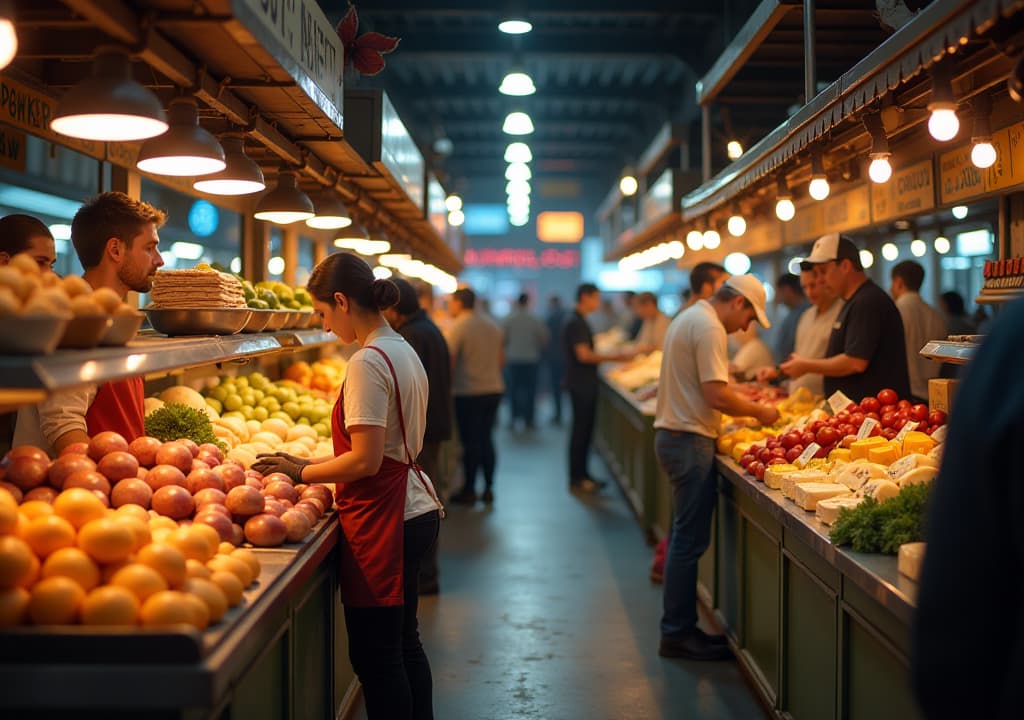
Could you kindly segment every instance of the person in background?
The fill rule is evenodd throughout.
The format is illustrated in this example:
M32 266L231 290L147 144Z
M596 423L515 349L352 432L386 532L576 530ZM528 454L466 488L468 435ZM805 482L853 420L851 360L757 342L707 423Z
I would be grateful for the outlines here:
M802 288L801 279L792 273L785 273L778 278L776 289L776 300L787 308L787 313L778 326L775 334L773 350L775 361L780 363L787 359L794 352L796 343L796 331L799 320L803 313L810 307L810 303Z
M662 348L665 336L670 320L658 307L657 297L652 292L642 292L636 296L634 301L637 314L642 322L639 332L636 337L636 349L642 353L648 353Z
M593 480L588 470L588 460L595 422L599 383L597 367L601 362L630 360L635 356L631 353L603 354L595 352L592 333L586 317L601 308L601 295L597 286L590 283L583 283L577 288L575 310L563 328L562 341L566 362L565 384L571 399L573 414L569 448L569 489L596 493L605 483Z
M600 334L608 331L616 326L616 314L611 300L607 298L602 298L599 303L599 307L587 316L587 322L594 334Z
M1024 351L1024 300L1005 306L968 366L952 411L939 474L932 484L924 526L926 545L911 635L911 683L925 720L960 720L964 718L1020 718L1024 700L1024 581L1019 570L1024 564L1020 518L1024 508L1020 466L1014 449L1024 435L1024 383L1016 381ZM982 587L986 597L983 612L970 612Z
M628 340L632 340L636 338L641 328L642 320L636 303L638 295L633 291L625 291L622 296L623 308L619 315L617 324L623 332Z
M391 327L397 331L415 351L426 371L429 391L422 448L415 460L438 489L446 486L440 459L441 444L451 439L452 425L451 363L446 340L420 304L416 289L405 279L395 277L393 281L399 291L399 299L397 304L383 312ZM420 595L436 595L439 591L438 540L424 554L420 568L418 585Z
M983 335L988 334L990 328L993 322L993 317L987 311L984 306L979 304L973 314L972 319L976 327L976 333Z
M24 253L30 256L38 265L41 271L51 271L56 261L55 241L52 234L47 226L35 217L23 214L11 214L0 219L0 266L7 265L14 255Z
M690 296L684 300L683 311L702 299L710 299L730 276L727 270L721 264L705 261L697 264L691 270L689 279L690 285Z
M496 454L493 441L493 432L501 399L505 389L502 374L504 362L503 347L503 334L501 328L485 314L476 311L477 296L470 288L460 288L449 298L449 312L454 319L446 335L453 368L453 390L455 398L455 417L463 449L464 486L450 498L452 502L472 505L478 499L475 488L478 470L482 470L484 478L484 491L481 497L486 504L494 501L493 486L496 464Z
M928 341L946 338L947 332L943 316L924 301L919 294L925 275L924 268L916 261L908 260L899 263L892 268L890 293L902 318L911 392L914 402L928 403L928 380L939 376L941 367L939 363L921 356L920 351Z
M813 269L801 269L800 280L803 291L812 304L800 317L796 332L795 353L801 357L819 359L825 356L833 325L843 303L829 291ZM791 394L801 387L806 387L813 395L822 395L824 391L824 377L816 373L807 373L789 381L788 389ZM775 366L760 369L757 374L758 381L765 382L773 380L780 376L779 368Z
M947 332L951 335L971 335L976 333L976 326L966 312L964 299L957 291L946 291L939 297L939 305L945 319Z
M563 350L560 341L566 320L566 315L560 296L553 295L549 298L547 314L545 318L549 339L544 351L544 363L553 404L553 412L552 423L557 426L562 423L562 401L565 363Z
M544 322L529 311L530 298L525 292L518 296L514 309L504 320L505 355L512 426L521 419L529 431L535 428L535 409L538 373L542 354L549 340L548 330Z
M94 289L111 288L123 301L129 291L146 294L152 287L153 278L163 261L158 249L158 230L166 221L165 213L149 204L117 192L106 192L89 201L79 209L72 221L72 242L83 268L85 281ZM144 382L141 375L72 391L55 394L37 405L23 407L19 411L14 441L16 445L30 444L42 448L54 456L70 444L82 442L103 431L116 431L130 442L144 433Z
M753 379L760 368L771 364L772 354L766 343L759 336L756 326L752 324L746 329L737 331L730 336L730 341L735 341L739 346L729 365L730 374L738 381L742 382Z
M752 416L763 425L772 425L780 416L774 407L746 401L729 388L727 334L747 328L755 319L764 327L770 327L765 311L766 295L763 285L750 274L730 277L709 301L701 299L671 322L666 338L656 405L655 450L660 464L671 482L673 497L673 518L664 575L664 599L659 656L721 661L731 654L724 637L710 636L697 627L697 564L710 542L711 523L717 494L714 461L722 412L737 417Z
M910 398L910 391L902 319L891 298L864 273L857 247L848 237L833 233L819 238L814 244L810 256L801 263L801 269L813 269L828 292L844 300L833 327L824 359L809 358L796 353L780 365L780 370L794 379L811 372L823 375L825 396L829 397L839 389L854 402L887 388L894 390L900 398Z

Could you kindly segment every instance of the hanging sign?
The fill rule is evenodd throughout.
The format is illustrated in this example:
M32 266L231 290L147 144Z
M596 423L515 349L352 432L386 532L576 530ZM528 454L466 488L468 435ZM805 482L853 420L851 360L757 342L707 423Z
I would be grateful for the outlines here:
M27 137L24 132L10 127L0 126L0 167L24 173L26 165L26 147Z
M97 159L104 158L104 143L100 142L75 139L53 132L50 128L50 122L54 115L57 103L55 99L6 76L0 76L0 122L41 138L57 143Z
M823 225L821 235L833 232L844 232L870 225L870 194L867 185L862 185L839 194L831 196L822 202Z
M940 191L941 204L952 204L981 195L986 192L985 171L975 167L971 160L971 145L966 145L939 155Z
M872 221L876 222L915 215L933 208L935 204L935 194L933 176L933 162L930 158L906 168L894 172L889 182L882 184L872 184L871 190L872 212Z
M983 171L989 191L995 191L1004 189L1024 183L1024 123L1019 123L992 134L992 143L996 151L997 159L994 165Z

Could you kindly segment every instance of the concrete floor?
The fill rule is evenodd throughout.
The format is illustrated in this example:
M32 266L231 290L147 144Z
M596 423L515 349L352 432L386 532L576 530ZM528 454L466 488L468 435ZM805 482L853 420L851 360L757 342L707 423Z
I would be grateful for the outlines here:
M499 467L493 508L451 506L441 529L441 595L420 600L421 633L434 672L435 716L440 720L534 720L759 719L765 717L734 662L708 663L661 659L657 654L662 589L647 580L651 551L626 503L614 485L595 497L576 497L567 492L565 476L566 428L543 427L532 433L498 430ZM604 476L602 463L595 456L590 464L597 477Z

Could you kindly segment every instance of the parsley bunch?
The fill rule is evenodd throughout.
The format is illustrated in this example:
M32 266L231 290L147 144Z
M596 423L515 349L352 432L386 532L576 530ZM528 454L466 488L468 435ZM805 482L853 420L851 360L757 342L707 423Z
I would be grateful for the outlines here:
M930 484L916 484L905 488L895 497L880 503L871 497L867 498L855 508L843 508L831 530L830 537L835 545L850 545L854 551L893 554L898 554L899 545L924 540L924 520L930 488Z

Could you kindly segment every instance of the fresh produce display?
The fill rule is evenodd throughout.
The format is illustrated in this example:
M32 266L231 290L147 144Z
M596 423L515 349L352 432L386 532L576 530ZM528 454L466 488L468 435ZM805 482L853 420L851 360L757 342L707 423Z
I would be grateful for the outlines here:
M306 388L325 394L326 399L333 401L337 396L345 377L347 362L339 357L333 356L316 361L312 364L302 361L290 365L284 372L284 379L293 381Z
M895 555L903 544L921 541L924 536L923 520L930 489L929 484L915 484L903 488L897 495L880 502L871 497L867 497L855 507L846 507L841 510L831 530L831 540L838 545L850 545L854 551L891 554Z
M646 355L639 355L631 361L622 363L609 370L607 375L608 379L629 392L634 392L653 383L656 391L657 383L660 373L662 357L662 351L656 350Z
M247 305L254 309L313 310L312 297L305 288L293 288L281 282L261 281L254 284L249 281L239 277Z
M186 438L199 445L208 443L226 449L222 441L215 436L209 415L188 405L177 403L166 403L145 416L145 430L148 435L163 441L169 441Z

